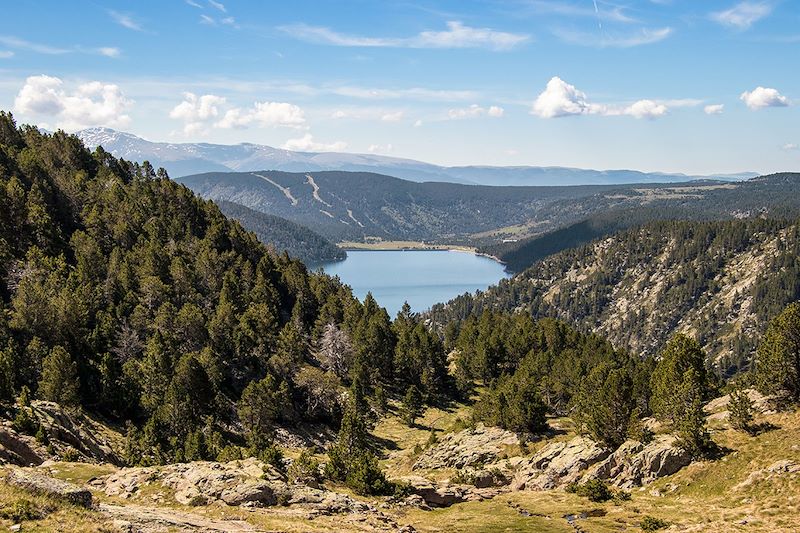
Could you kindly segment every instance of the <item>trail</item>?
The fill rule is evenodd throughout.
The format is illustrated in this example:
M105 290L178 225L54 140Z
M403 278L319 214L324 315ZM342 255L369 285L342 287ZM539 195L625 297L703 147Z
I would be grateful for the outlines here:
M325 201L320 197L319 193L320 189L310 174L306 174L307 182L313 189L313 195L314 199L328 207L333 207L331 204Z
M99 507L100 511L115 519L131 523L137 531L151 533L172 531L185 532L208 532L247 533L264 532L265 530L258 529L242 520L220 520L210 519L193 513L158 507L149 507L132 504L127 504L123 506L101 503Z
M279 189L285 195L287 199L291 202L292 206L296 206L298 204L298 200L292 195L290 189L282 186L268 177L258 174L253 173L251 174L268 182Z

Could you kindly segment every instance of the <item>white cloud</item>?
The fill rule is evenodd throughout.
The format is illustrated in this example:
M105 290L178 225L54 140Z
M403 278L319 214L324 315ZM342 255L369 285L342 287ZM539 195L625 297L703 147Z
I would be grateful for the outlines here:
M800 146L796 143L787 143L782 146L782 149L786 151L793 151L800 150Z
M336 119L341 119L348 118L349 114L346 112L342 110L336 110L331 114L331 118Z
M383 145L375 144L371 144L368 148L369 153L390 153L393 149L392 144Z
M711 104L705 106L704 109L705 114L712 115L722 114L724 111L724 104Z
M66 89L62 80L56 77L41 75L28 77L24 85L15 98L14 108L17 113L39 117L49 117L55 120L57 127L74 130L89 126L125 126L130 123L130 118L125 112L133 103L122 92L118 85L94 81L82 84L72 91Z
M563 41L572 44L604 48L628 48L660 42L670 36L673 32L672 27L663 27L654 29L642 28L638 32L630 33L612 33L604 32L600 35L594 32L585 32L562 29L557 29L552 32Z
M774 88L767 88L759 86L752 91L746 91L741 94L740 98L750 109L755 110L768 107L785 107L789 105L789 99L782 95Z
M109 10L108 13L116 23L128 29L135 31L144 31L143 27L135 20L133 18L131 14L116 12L118 11Z
M201 13L200 18L200 23L202 24L215 25L216 21L211 17Z
M668 102L660 102L648 99L640 100L626 106L597 104L589 101L585 93L558 77L553 77L548 83L544 91L538 95L531 109L530 113L543 118L552 118L576 115L591 115L612 116L627 115L640 119L644 118L653 119L666 115L669 109ZM689 101L676 101L684 104Z
M421 119L417 119L419 120L416 120L413 126L416 128L416 127L420 127L423 125L423 121Z
M667 114L668 110L667 106L661 103L658 103L652 100L640 100L623 109L622 113L640 119L644 118L653 119ZM610 112L606 112L610 115L615 113Z
M544 91L539 94L532 107L531 113L542 118L552 118L571 115L592 114L601 112L601 106L589 103L585 94L572 85L555 76L549 81Z
M203 6L192 0L186 0L186 4L199 9L203 9Z
M437 49L458 48L483 48L496 51L509 50L531 39L527 34L517 34L499 31L488 28L475 28L467 26L458 21L447 21L445 31L424 31L412 37L403 38L369 37L339 33L329 28L302 24L278 27L280 30L298 39L321 44L351 47L431 48Z
M114 47L102 47L97 49L97 52L101 55L108 57L114 58L119 57L121 53L119 49Z
M303 137L294 139L287 140L282 146L283 149L295 151L316 151L323 152L328 151L335 152L342 151L347 148L347 143L340 141L327 144L314 141L313 137L310 133L306 133Z
M463 90L440 90L421 88L391 89L347 86L333 87L329 91L333 94L354 98L370 100L407 100L430 101L456 101L473 100L479 95L473 91Z
M58 55L70 53L70 50L32 42L21 39L11 36L0 36L0 43L13 48L31 51L33 52L50 55Z
M255 102L252 107L245 108L228 106L227 100L223 97L211 94L199 96L190 92L183 94L184 100L173 108L169 114L170 118L184 121L184 133L189 134L195 134L204 131L210 127L223 128L246 128L250 126L262 127L279 126L302 128L305 124L304 112L297 106L289 103L271 102Z
M726 10L712 13L709 17L716 22L723 25L743 30L750 28L755 22L769 15L772 11L772 4L765 2L761 2L743 1Z
M261 127L279 126L295 128L303 128L306 122L303 110L294 104L279 102L255 102L252 108L234 108L227 111L222 119L215 125L221 128L242 128L254 125Z
M215 0L208 0L209 5L214 8L224 13L228 12L227 11L226 8L222 3L214 1Z
M487 109L476 104L473 104L466 108L457 108L448 110L448 118L453 119L475 118L483 116L487 116L495 118L502 117L504 113L504 108L497 106L491 106Z
M0 51L0 59L5 59L10 58L14 56L14 52L10 51Z
M571 17L583 17L622 23L633 23L638 21L624 13L624 8L620 6L609 6L604 3L595 2L593 7L591 3L582 5L578 5L570 3L566 3L561 0L528 0L525 5L537 14L550 14Z
M397 111L395 112L387 113L381 116L381 121L388 122L397 122L403 119L404 115L404 111Z

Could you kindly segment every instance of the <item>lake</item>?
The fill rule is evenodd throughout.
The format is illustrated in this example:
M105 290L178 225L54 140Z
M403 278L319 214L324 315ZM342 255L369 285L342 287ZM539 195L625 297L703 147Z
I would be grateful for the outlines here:
M425 311L437 302L445 302L460 294L482 290L508 276L502 264L492 259L466 252L450 251L359 251L347 251L348 257L344 261L321 265L326 274L339 276L344 283L350 286L357 297L362 300L370 290L377 302L387 309L392 319L407 300L414 312Z

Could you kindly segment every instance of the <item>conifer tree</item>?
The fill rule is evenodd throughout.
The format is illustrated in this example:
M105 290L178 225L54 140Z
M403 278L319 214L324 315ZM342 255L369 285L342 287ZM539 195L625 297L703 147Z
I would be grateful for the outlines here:
M422 395L415 385L412 384L407 390L407 391L403 398L402 409L403 419L408 426L413 426L416 419L422 415L423 405L423 399Z
M79 405L79 380L76 363L68 352L61 346L55 346L44 360L41 378L38 385L38 395L46 400L55 402L65 407L75 407Z
M761 391L767 394L775 394L785 390L794 401L800 400L800 303L793 303L771 321L763 340L758 348L755 367L756 373L756 384Z

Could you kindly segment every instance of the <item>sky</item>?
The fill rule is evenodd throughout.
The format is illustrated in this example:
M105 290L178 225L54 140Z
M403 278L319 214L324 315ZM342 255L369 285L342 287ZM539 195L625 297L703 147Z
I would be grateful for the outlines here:
M18 122L72 131L97 125L127 131L153 141L234 143L251 142L297 150L375 153L448 165L528 165L696 173L800 171L800 3L796 0L626 0L344 1L143 0L134 2L91 1L5 0L0 25L0 109L12 111Z

